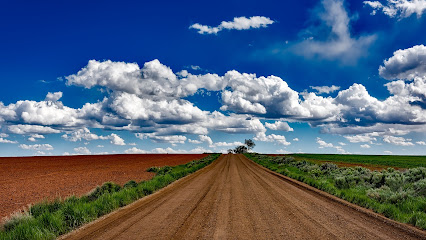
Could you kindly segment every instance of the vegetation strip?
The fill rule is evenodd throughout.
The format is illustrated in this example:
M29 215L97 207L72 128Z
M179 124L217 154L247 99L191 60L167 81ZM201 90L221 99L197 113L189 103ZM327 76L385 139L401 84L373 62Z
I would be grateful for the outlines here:
M369 165L376 166L384 166L402 168L426 167L426 156L403 156L381 155L360 155L338 154L292 154L288 155L293 157L297 160L308 160L333 162L346 163L356 163Z
M56 199L55 201L38 203L30 207L28 212L19 216L12 216L4 225L0 235L0 240L19 239L53 239L78 227L84 224L94 220L120 207L125 206L166 186L178 179L196 171L208 165L218 158L221 154L212 154L200 160L190 162L186 164L173 167L152 167L147 170L157 174L150 180L138 183L134 181L130 181L122 187L116 184L108 182L82 197L71 197L64 200Z
M375 171L360 167L350 168L338 168L335 164L327 163L319 165L306 161L296 161L292 156L280 156L276 157L251 153L245 155L262 166L273 171L297 180L324 191L350 202L372 210L394 220L405 223L411 224L421 229L426 230L426 168L422 167L414 168L401 172L390 168L381 172Z

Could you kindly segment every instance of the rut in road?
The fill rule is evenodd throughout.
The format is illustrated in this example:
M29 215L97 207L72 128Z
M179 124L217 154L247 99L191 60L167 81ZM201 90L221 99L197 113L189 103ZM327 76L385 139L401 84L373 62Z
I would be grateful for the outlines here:
M79 230L65 236L64 239L419 239L408 233L361 212L330 200L314 192L298 187L267 171L242 155L227 154L222 156L209 166L179 181L164 189Z

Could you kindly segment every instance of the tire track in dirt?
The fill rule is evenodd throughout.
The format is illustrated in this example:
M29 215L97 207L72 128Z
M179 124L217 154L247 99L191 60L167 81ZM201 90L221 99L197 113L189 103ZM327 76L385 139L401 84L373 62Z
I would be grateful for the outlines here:
M366 214L367 210L360 210L335 200L323 193L307 189L307 187L277 175L256 164L242 155L231 155L222 156L209 166L180 180L152 195L144 198L126 207L63 237L62 239L426 239L426 232L404 224L397 227L372 214Z

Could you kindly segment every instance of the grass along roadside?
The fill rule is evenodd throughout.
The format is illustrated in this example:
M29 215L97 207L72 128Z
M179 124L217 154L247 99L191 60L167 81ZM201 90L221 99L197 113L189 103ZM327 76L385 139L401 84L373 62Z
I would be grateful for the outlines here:
M351 164L355 163L376 166L386 167L409 168L422 167L426 167L426 156L403 156L381 155L358 155L336 154L291 154L287 156L291 156L298 160L308 160L328 162L347 163Z
M221 154L212 154L202 159L190 162L186 164L173 167L152 167L147 170L157 174L151 180L139 182L129 181L122 187L114 183L108 182L98 187L86 195L81 197L72 196L64 200L57 199L53 201L46 201L30 206L28 211L19 215L13 216L4 224L0 233L0 240L25 239L54 239L58 236L71 231L84 224L94 220L121 207L125 206L166 186L178 179L196 171L208 165L218 158Z
M318 164L306 161L298 161L290 156L270 156L250 153L245 155L255 162L271 170L302 182L363 207L368 208L387 217L397 221L414 225L421 229L426 230L426 168L422 167L412 168L402 172L390 168L382 171L372 171L366 168L360 167L339 168L334 164L330 163Z

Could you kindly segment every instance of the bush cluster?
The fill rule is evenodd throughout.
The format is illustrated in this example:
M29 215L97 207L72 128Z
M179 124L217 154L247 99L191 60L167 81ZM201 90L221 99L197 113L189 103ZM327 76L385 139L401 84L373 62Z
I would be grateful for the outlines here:
M208 165L220 156L220 154L211 154L205 158L182 165L171 167L167 166L154 168L150 171L156 172L156 176L149 180L138 183L134 181L129 181L122 187L111 182L105 183L84 196L80 197L73 196L64 200L58 199L51 201L45 201L31 206L28 211L18 215L13 216L4 224L3 228L0 232L0 240L25 239L53 239L82 225L113 211L118 208L129 204L140 198L150 194L166 186L174 181Z
M247 154L247 156L259 164L279 173L304 182L310 185L362 206L372 209L389 217L399 221L412 224L421 228L426 229L426 167L420 167L412 168L404 171L400 171L390 168L380 171L375 171L362 167L339 167L332 163L328 163L318 164L303 160L301 161L296 161L290 156L281 156L275 157L257 154Z

